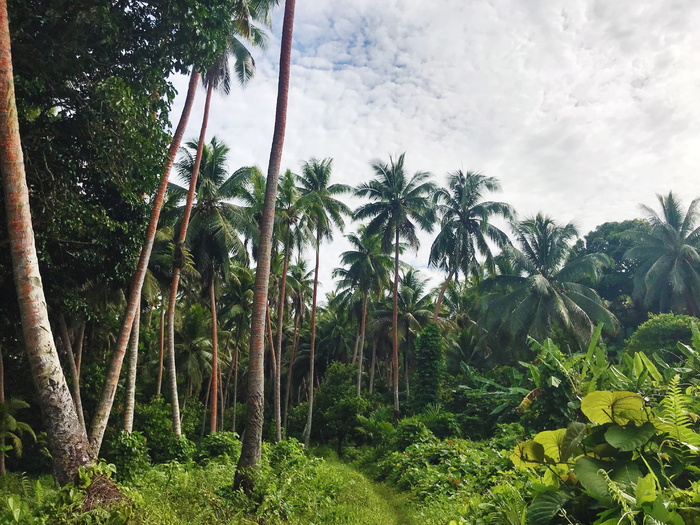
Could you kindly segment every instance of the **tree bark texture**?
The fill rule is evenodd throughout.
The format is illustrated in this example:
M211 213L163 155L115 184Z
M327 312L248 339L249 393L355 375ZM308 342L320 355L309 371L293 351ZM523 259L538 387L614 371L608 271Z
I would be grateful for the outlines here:
M138 358L138 352L141 310L139 306L136 312L132 329L131 342L129 352L128 366L127 375L124 414L123 424L125 432L129 434L133 431L133 426L136 390L136 381Z
M132 279L131 287L123 324L117 340L107 372L102 394L93 419L90 435L90 442L95 455L99 452L116 392L119 378L136 311L140 306L141 293L154 241L161 210L167 190L169 176L182 140L192 107L200 75L199 71L193 68L184 107L169 149L168 158L165 164L159 187L154 197L152 211L136 270Z
M17 293L27 358L30 366L47 435L55 473L59 483L64 484L76 478L78 469L92 462L93 458L84 428L80 423L59 359L51 329L39 268L34 237L15 100L9 26L6 0L0 0L0 160L14 281Z
M291 65L291 55L295 0L286 0L282 32L278 89L275 122L267 178L265 198L260 226L260 238L254 292L249 350L248 391L246 421L241 453L234 481L234 486L250 492L254 486L254 470L261 458L262 433L264 404L264 348L265 314L267 303L276 197L285 133Z
M73 352L69 331L65 320L65 316L62 313L59 317L59 331L66 355L68 363L69 371L71 378L71 390L75 408L82 427L85 429L85 421L83 412L79 378L79 374L75 358Z

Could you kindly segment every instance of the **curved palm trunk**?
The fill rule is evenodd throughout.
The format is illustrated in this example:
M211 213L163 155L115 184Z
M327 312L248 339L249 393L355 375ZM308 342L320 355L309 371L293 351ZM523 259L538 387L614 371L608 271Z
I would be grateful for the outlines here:
M314 275L314 282L312 300L311 325L310 359L308 409L306 426L304 432L304 442L307 449L310 445L310 438L312 427L314 395L315 359L316 314L317 300L318 276L319 271L321 234L320 227L317 231L316 246L316 255Z
M445 281L441 287L437 298L436 303L435 309L433 317L433 321L437 323L439 314L446 290L454 276L454 272L450 271Z
M275 342L276 354L276 361L278 364L275 376L274 393L274 412L276 432L276 440L280 442L282 438L281 429L282 425L281 414L281 368L283 330L286 295L286 286L289 261L289 238L285 243L285 251L282 275L278 301L277 316L277 326Z
M198 176L201 163L208 121L211 97L213 89L211 83L207 90L205 105L193 170L191 176L179 234L176 244L173 265L173 272L170 290L168 310L168 336L167 340L169 361L169 378L170 382L173 429L175 437L180 438L181 432L179 402L178 398L174 342L174 327L176 303L181 271L184 264L184 248L188 225L192 211Z
M269 163L265 198L260 226L260 236L254 293L249 353L248 391L246 421L241 453L234 478L234 487L250 492L254 486L254 470L261 458L262 433L264 400L264 329L269 281L273 226L278 182L285 133L291 63L292 36L295 6L295 0L286 0L281 43L280 66L275 125Z
M129 298L122 327L118 337L106 375L105 382L92 424L90 435L90 443L95 456L99 451L112 407L123 362L136 311L139 306L141 293L155 237L158 222L167 189L168 181L171 169L180 146L193 104L200 75L198 71L193 69L188 87L187 96L180 119L171 143L160 184L154 198L152 211L136 270L132 279Z
M6 1L1 1L0 6L0 163L14 280L17 293L27 358L29 362L47 435L55 473L59 482L64 484L76 478L79 467L88 465L94 460L84 428L80 423L59 359L52 333L40 274L32 224L14 91L9 25Z
M372 346L372 357L370 366L370 370L369 387L368 391L371 395L374 390L374 384L376 365L376 355L377 341L375 337Z
M303 306L300 306L295 313L294 333L292 347L290 357L286 388L285 400L284 417L283 426L287 429L287 420L292 380L293 366L296 352L299 340L299 330L300 322Z
M71 377L71 391L76 411L81 424L84 430L85 425L80 388L79 378L79 374L71 343L70 336L64 315L60 313L59 320L59 330L66 354L69 370Z
M359 350L358 355L359 353L358 373L357 380L357 395L361 396L362 380L363 359L364 355L364 344L366 323L367 303L367 295L365 294L363 298L362 310L361 323L360 335Z
M394 275L393 298L392 331L392 364L393 368L392 373L392 385L394 393L394 415L396 422L400 418L399 397L399 364L398 341L398 290L399 268L399 231L397 227L395 235L395 256Z
M212 374L211 397L211 409L210 432L215 433L218 429L217 421L218 413L218 390L219 378L218 355L218 334L216 308L215 287L215 280L213 274L210 284L210 297L212 324Z
M126 388L126 395L124 413L124 419L123 423L125 432L129 434L133 431L133 425L136 389L136 377L138 358L138 351L140 324L140 308L137 308L132 330L131 343L129 352L128 370Z
M161 314L159 334L159 346L158 367L157 378L156 397L161 395L163 368L164 355L165 337L165 315L166 311L162 308L161 304Z

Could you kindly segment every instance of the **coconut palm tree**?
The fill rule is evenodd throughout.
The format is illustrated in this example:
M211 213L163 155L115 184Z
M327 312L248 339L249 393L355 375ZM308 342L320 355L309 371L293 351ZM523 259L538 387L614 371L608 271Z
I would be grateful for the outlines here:
M661 210L660 214L646 206L642 206L650 226L650 231L634 230L627 232L626 236L637 244L625 253L626 258L640 261L634 279L634 296L638 299L642 299L646 307L663 312L671 311L696 316L700 313L700 274L698 270L700 261L700 223L698 225L700 198L694 199L684 214L682 202L671 191L667 196L657 195Z
M346 236L353 249L341 253L341 264L346 267L334 268L333 277L339 278L338 289L345 287L346 291L339 293L340 297L347 296L356 291L360 294L362 306L359 335L357 394L361 394L363 360L368 302L371 293L379 294L385 285L390 282L391 257L381 252L381 240L378 235L368 236L365 226L361 226L357 234L354 233Z
M245 428L241 451L234 479L234 487L249 492L254 488L253 470L261 459L263 417L264 407L264 339L270 266L276 197L285 133L291 63L292 38L295 7L295 0L286 0L283 20L280 59L279 79L274 132L268 168L265 198L260 222L259 251L257 262L254 299L250 334L247 411Z
M393 319L392 323L394 410L396 419L400 417L398 378L398 298L399 276L399 251L401 238L405 239L412 247L418 247L419 243L416 233L417 227L431 232L435 221L435 212L429 197L437 190L433 183L428 180L430 176L428 172L418 172L408 178L404 168L404 153L395 160L391 156L388 164L376 161L371 164L376 177L368 183L361 184L355 191L356 196L368 198L371 202L360 206L355 213L356 219L371 219L366 228L369 234L382 233L382 247L387 252L393 244L394 252Z
M595 291L580 282L585 279L597 280L603 267L611 262L605 254L595 253L573 258L570 242L579 234L573 224L560 225L549 217L539 214L514 224L513 228L518 247L508 247L506 252L512 264L513 274L502 274L484 281L485 290L493 291L482 298L482 309L487 328L500 328L517 339L524 341L526 334L538 339L549 337L555 325L571 336L581 345L587 344L596 324L605 323L609 329L615 329L618 323L614 315L608 311Z
M191 150L201 151L201 167L199 176L195 181L196 203L193 207L186 240L195 265L202 278L204 287L208 292L212 321L212 348L211 431L216 432L218 425L217 421L218 407L218 331L216 301L217 281L228 279L230 272L229 259L234 255L245 262L247 253L238 235L236 227L240 222L241 212L240 207L226 201L235 198L242 181L247 175L246 170L238 170L228 177L226 167L229 148L214 136L208 146L203 147L192 142L188 143L189 150L183 151L183 159L177 163L178 174L191 184L194 178L197 158L192 156Z
M315 235L315 246L316 250L314 276L314 287L312 296L310 358L309 405L307 420L304 435L305 446L309 447L311 431L313 408L314 370L316 330L316 314L318 279L318 275L320 264L320 248L322 241L332 239L333 227L337 226L342 231L344 224L344 216L351 216L351 211L346 205L334 197L352 191L349 186L342 184L329 184L332 172L332 159L328 158L321 160L313 158L303 164L299 180L306 217Z
M476 255L483 256L487 268L492 274L495 270L494 256L488 241L501 249L509 243L507 234L489 222L492 217L499 216L509 220L515 217L510 205L502 202L482 201L485 193L500 190L500 184L497 179L476 172L459 170L448 175L448 188L439 188L433 197L440 219L440 229L431 247L429 264L439 268L447 273L447 277L440 289L435 305L434 320L437 321L445 291L451 280L461 272L465 277L481 267Z

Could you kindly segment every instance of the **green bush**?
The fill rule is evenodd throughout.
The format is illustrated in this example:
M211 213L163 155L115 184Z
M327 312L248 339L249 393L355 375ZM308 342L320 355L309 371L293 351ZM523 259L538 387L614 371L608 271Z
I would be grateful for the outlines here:
M430 404L439 404L446 365L445 360L445 342L436 323L430 322L423 330L415 342L415 356L416 360L415 381L411 392L413 397L413 405L417 407L424 407Z
M132 480L136 475L141 473L146 470L150 463L146 442L146 438L138 431L133 431L130 435L123 430L118 433L111 435L106 443L104 456L107 462L114 464L117 470L116 474L118 481Z
M234 432L218 432L209 434L203 438L199 446L198 456L200 461L204 459L223 456L229 456L233 461L237 461L241 451L241 443L238 434Z
M140 429L147 440L147 444L152 461L156 463L167 462L174 459L180 461L187 461L193 458L196 451L196 445L187 439L187 435L194 436L200 423L203 410L200 402L190 399L182 409L182 425L183 439L178 440L173 437L171 406L160 396L155 398L148 404L136 406L134 418L134 427Z
M400 452L413 444L429 440L435 437L427 427L423 421L416 415L411 417L402 419L398 424L396 430L393 443L393 448Z
M689 345L692 338L692 324L698 321L697 318L685 315L677 315L670 312L656 315L650 315L648 320L640 325L628 340L624 352L632 355L636 352L642 352L648 356L659 355L667 362L678 362L682 356L676 349L678 341Z

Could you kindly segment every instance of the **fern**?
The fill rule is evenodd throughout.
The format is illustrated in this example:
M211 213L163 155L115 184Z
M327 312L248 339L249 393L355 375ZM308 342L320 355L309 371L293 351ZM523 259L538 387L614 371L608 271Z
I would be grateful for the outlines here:
M692 451L697 453L700 452L700 436L693 430L693 420L698 417L689 410L692 400L688 395L684 394L679 384L681 376L677 375L670 381L667 394L660 403L660 407L658 418L654 423L656 428L666 433L673 439L685 445Z

